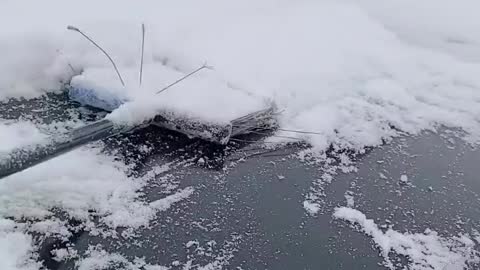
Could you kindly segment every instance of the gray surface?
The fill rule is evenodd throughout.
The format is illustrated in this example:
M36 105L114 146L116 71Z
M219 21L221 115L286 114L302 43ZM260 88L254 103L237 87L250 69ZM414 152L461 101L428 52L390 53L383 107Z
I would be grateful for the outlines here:
M215 240L219 246L237 236L242 238L233 246L236 250L226 269L384 269L377 251L370 238L354 230L346 222L331 219L334 207L346 205L344 194L348 190L354 193L355 206L380 225L387 219L392 221L395 229L401 232L422 232L428 227L446 236L453 236L460 232L471 233L473 228L479 225L479 204L478 193L480 189L477 173L480 162L480 153L458 140L453 144L446 138L453 136L443 132L441 136L431 133L425 133L420 136L396 139L391 143L368 152L356 161L357 173L339 174L332 183L325 186L326 198L321 213L315 217L308 215L302 207L302 202L312 183L323 172L316 166L308 166L294 158L286 158L285 154L293 153L295 149L282 150L272 157L260 156L249 158L230 168L227 172L211 170L198 166L176 169L182 186L196 186L197 190L192 198L174 206L173 210L160 215L151 228L139 231L139 245L129 245L131 240L117 240L110 242L84 235L77 241L77 248L82 249L100 243L109 250L121 253L131 257L145 257L148 262L169 266L172 261L178 260L184 263L191 259L202 265L212 261L212 257L198 255L184 244L191 240L196 240L202 243ZM162 189L153 186L146 191L150 200L161 198ZM147 163L160 164L167 161L155 155L148 158ZM409 185L402 185L399 180L402 173L409 176ZM223 254L222 248L213 251L213 257ZM70 269L72 264L62 265L59 269ZM229 158L234 160L240 155L241 150ZM379 172L383 173L388 179L379 178ZM198 227L197 222L209 229L205 230ZM285 179L279 180L277 175L284 175ZM403 258L398 258L400 270Z
M355 207L381 225L389 218L397 231L423 232L425 228L431 228L446 236L472 232L472 228L479 228L479 176L480 152L458 139L455 131L443 130L439 135L428 132L415 136L398 138L388 144L369 151L356 159L357 173L339 173L331 184L325 184L325 196L320 215L312 217L301 206L314 180L321 176L322 170L320 166L308 165L288 156L300 149L293 147L267 154L252 156L232 167L230 163L247 154L256 153L256 145L232 146L225 152L210 145L186 139L176 134L155 129L147 129L125 137L117 137L107 141L107 150L114 148L124 154L128 161L136 164L138 173L148 170L151 166L171 162L178 163L190 158L194 161L168 172L174 174L181 187L194 186L197 190L189 199L176 204L166 212L161 212L151 226L137 231L138 237L134 239L104 239L79 232L70 242L82 253L89 245L101 244L107 251L123 253L127 258L143 257L150 263L170 266L174 269L182 269L182 266L171 266L175 260L203 265L225 255L232 255L224 269L384 269L377 249L370 238L358 232L347 223L331 218L334 207L346 205L344 194L350 190L354 195ZM72 269L74 262L60 263L49 261L48 245L66 245L61 243L46 241L41 251L42 257L51 269ZM155 200L166 196L165 190L153 181L146 191L147 200ZM186 242L197 239L204 248L211 239L216 242L211 251L202 254L194 247L186 248ZM135 148L138 142L155 145L156 152L139 158ZM21 112L3 106L2 117L17 118ZM409 176L409 185L401 185L398 180L403 173ZM75 107L69 103L51 109L57 111ZM209 156L206 166L200 165L194 160ZM50 116L37 111L36 115L48 120ZM27 106L24 117L29 118L31 107ZM389 179L381 179L379 172L383 173ZM284 175L285 179L280 180L277 175ZM400 270L402 258L398 258Z

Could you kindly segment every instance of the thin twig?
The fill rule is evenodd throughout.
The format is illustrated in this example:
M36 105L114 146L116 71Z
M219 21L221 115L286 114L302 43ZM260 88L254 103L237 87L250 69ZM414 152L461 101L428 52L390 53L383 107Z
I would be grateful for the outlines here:
M300 130L286 129L280 128L276 128L276 130L287 132L303 134L318 135L324 136L326 135L319 132L307 131ZM266 128L265 128L262 130L271 130Z
M297 143L304 142L299 140L294 141L282 142L276 142L261 140L247 140L234 138L230 138L230 141L240 142L249 143L265 143L276 144L280 144L286 143L288 144L293 143Z
M278 128L278 130L287 132L298 133L304 134L321 135L326 135L318 132L304 131L298 130L284 129Z
M262 135L268 136L271 137L276 137L280 138L289 139L297 141L303 141L302 139L293 137L286 136L280 135L270 135L270 133L266 132L252 131L248 131L251 133Z
M142 37L141 54L140 72L139 77L139 84L141 87L142 83L143 68L144 58L144 51L145 33L145 26L143 22L142 24Z
M213 69L212 67L207 65L207 63L204 63L203 65L190 73L181 78L167 86L160 90L155 93L158 94L168 89L182 81L200 71L203 69Z
M121 75L114 61L113 60L105 50L101 47L94 41L84 33L78 28L73 26L67 26L67 29L70 30L75 31L79 33L83 36L99 49L105 54L112 64L119 78L119 79L123 86L125 86L125 84Z

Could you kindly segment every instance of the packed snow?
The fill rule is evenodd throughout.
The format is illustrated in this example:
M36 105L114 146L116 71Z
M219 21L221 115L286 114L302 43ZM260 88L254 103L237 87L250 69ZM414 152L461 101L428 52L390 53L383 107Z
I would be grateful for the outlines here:
M361 152L368 146L377 146L402 132L413 134L442 125L462 129L468 142L480 143L480 20L476 11L480 10L479 1L395 0L390 1L370 0L262 0L227 1L215 0L143 1L103 0L66 1L52 0L23 2L6 0L0 3L0 24L4 26L0 32L0 101L16 98L36 98L48 92L61 92L67 84L80 88L94 88L107 98L114 96L126 103L107 117L118 122L132 124L147 120L160 110L171 110L206 121L224 122L274 103L279 111L280 135L304 140L312 146L311 153L321 157L331 144ZM130 168L117 157L103 153L101 143L86 147L0 181L0 269L39 269L31 236L33 232L64 234L62 222L54 218L55 210L67 212L69 216L90 222L89 211L94 210L101 223L110 228L147 226L157 213L191 196L195 187L173 187L163 200L144 202L141 191L152 176L137 177L130 174ZM360 225L363 231L374 239L387 263L390 252L411 257L413 269L425 269L427 263L439 270L446 265L461 269L471 258L478 259L471 249L473 243L466 235L444 239L431 230L423 234L400 233L391 229L385 232L355 209L338 208L334 216ZM47 135L33 123L25 120L0 120L0 155L16 148L44 142ZM98 261L98 252L92 251L92 258L83 260L80 269L107 267L112 261L127 264L129 268L164 269L141 261L131 263L114 254L105 255L103 261ZM319 212L324 182L332 181L336 168L314 183L303 207L313 215ZM125 79L126 87L121 86L111 65L99 50L77 33L66 30L67 25L78 26L109 52ZM137 85L140 64L141 22L147 26L143 86ZM154 93L205 63L215 68L199 73L158 95ZM20 219L37 219L27 227ZM286 138L272 137L270 142L283 142ZM287 130L310 131L316 134L294 133ZM353 198L346 195L349 206L355 206Z
M121 108L113 112L109 117L113 122L132 125L138 124L151 119L160 112L169 111L180 116L211 122L225 123L255 111L265 109L268 105L268 101L256 98L240 90L228 87L227 83L220 78L215 78L215 71L204 69L185 80L158 94L157 92L183 77L183 73L161 64L153 64L143 67L143 76L142 85L138 87L139 73L138 67L131 68L123 70L127 87L123 87L111 68L98 68L87 69L80 75L73 77L71 85L80 96L86 90L94 91L95 96L109 104L124 104Z

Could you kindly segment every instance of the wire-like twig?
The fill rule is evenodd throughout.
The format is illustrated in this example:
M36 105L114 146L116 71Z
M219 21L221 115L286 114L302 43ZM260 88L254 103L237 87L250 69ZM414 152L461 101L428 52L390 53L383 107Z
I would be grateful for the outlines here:
M234 138L230 138L230 141L240 142L249 143L265 143L276 144L289 143L287 144L294 143L300 143L304 141L297 140L293 141L281 142L276 142L261 140L247 140Z
M267 132L251 131L250 132L250 133L259 134L259 135L263 135L271 137L275 137L280 138L289 139L297 141L303 141L302 139L293 137L286 136L280 135L276 135L270 134Z
M143 22L142 24L142 36L141 53L140 71L139 78L139 84L141 87L142 83L143 68L144 58L144 51L145 33L145 26Z
M181 78L167 86L160 90L155 93L158 94L168 89L182 81L200 71L204 69L213 69L212 67L207 65L207 63L204 63L203 65L190 73Z
M278 128L278 130L287 132L298 133L304 134L319 135L326 135L318 132L306 131L296 130L286 129Z
M117 74L119 79L123 86L125 86L125 84L121 75L115 63L108 53L94 41L88 36L84 33L78 28L73 26L67 26L67 29L70 30L80 33L83 36L99 49L105 54L112 64Z

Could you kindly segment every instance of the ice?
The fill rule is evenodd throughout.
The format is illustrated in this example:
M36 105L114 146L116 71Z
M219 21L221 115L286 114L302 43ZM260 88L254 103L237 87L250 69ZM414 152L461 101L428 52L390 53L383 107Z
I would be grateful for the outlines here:
M407 256L409 263L408 269L417 270L444 269L458 270L467 269L471 263L480 261L480 257L478 253L475 249L475 244L468 235L461 235L449 237L443 237L436 232L427 228L424 233L402 233L390 228L384 232L375 223L373 219L368 219L363 213L358 210L346 207L335 208L334 217L345 220L353 224L358 224L363 232L372 238L376 245L380 250L380 254L383 258L387 267L391 269L397 269L391 260L391 254Z

